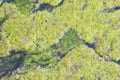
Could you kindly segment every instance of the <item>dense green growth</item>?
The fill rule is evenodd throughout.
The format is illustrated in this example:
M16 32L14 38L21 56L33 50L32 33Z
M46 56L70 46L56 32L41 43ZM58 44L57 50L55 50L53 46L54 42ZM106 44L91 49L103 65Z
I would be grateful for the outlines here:
M60 41L56 44L54 44L45 50L41 52L35 53L33 53L29 54L22 51L15 51L13 50L11 51L9 56L5 57L1 57L0 60L0 68L1 72L4 72L2 73L1 73L0 77L3 77L1 76L8 74L11 70L11 72L17 69L21 64L21 67L26 67L34 63L36 63L36 64L41 66L42 67L46 68L47 67L51 68L55 67L55 66L58 62L59 61L69 52L74 48L80 45L80 44L84 44L84 41L79 39L77 36L77 33L74 31L76 30L74 30L70 28L70 29L67 30L61 39L58 40ZM26 55L28 56L30 57L26 57Z
M14 0L15 5L19 8L17 9L21 11L21 13L27 14L31 12L34 2L34 0Z
M76 33L73 29L70 28L68 31L68 32L65 33L62 39L60 39L60 43L57 44L58 48L60 48L61 51L59 52L65 53L69 51L77 46L81 44L84 44L86 42L84 40L80 40L77 35L77 31Z
M16 6L18 9L19 11L20 9L21 13L26 14L30 13L32 9L34 2L34 0L1 0L1 2L0 7L4 5L5 3L12 4L16 5Z
M8 19L4 21L0 27L2 30L0 33L1 37L0 44L0 56L8 56L9 50L18 50L27 51L27 55L28 54L32 55L32 57L26 57L23 67L24 66L31 64L28 70L20 68L17 69L18 72L23 72L27 70L27 73L21 74L14 73L9 77L4 77L0 79L2 80L48 80L79 80L77 79L92 80L96 79L105 80L118 80L120 75L120 65L115 63L111 61L106 61L103 59L112 60L110 59L119 61L120 59L120 18L119 13L120 15L120 10L118 9L113 11L114 8L120 5L120 0L64 0L63 4L57 8L53 9L52 14L45 10L36 12L37 13L31 13L31 9L33 8L33 2L30 0L24 0L15 0L15 3L9 3L5 2L0 8L0 16L2 20L4 16L4 12L9 15ZM38 0L38 4L35 4L35 9L38 8L41 3L47 3L51 5L55 5L61 1L58 0ZM79 45L84 40L80 40L83 39L89 43L94 43L95 49L88 47L85 45ZM42 64L51 67L55 65L57 60L59 61L57 65L53 69L45 68L41 68L38 64ZM69 34L67 32L68 28L72 29ZM97 51L103 58L95 54ZM106 10L107 8L107 12L100 12ZM79 37L80 43L78 40L78 36ZM27 17L26 14L30 14ZM57 55L56 52L60 52ZM79 35L76 37L75 34ZM111 10L109 14L109 10ZM64 58L60 57L64 56Z
M76 31L70 28L71 29L66 30L68 31L66 32L65 33L61 39L59 39L59 42L55 44L54 44L46 49L39 53L37 53L31 57L34 58L31 60L39 65L41 65L41 67L55 67L55 66L59 60L60 60L69 52L73 49L81 44L83 44L86 42L84 40L80 40L77 35Z

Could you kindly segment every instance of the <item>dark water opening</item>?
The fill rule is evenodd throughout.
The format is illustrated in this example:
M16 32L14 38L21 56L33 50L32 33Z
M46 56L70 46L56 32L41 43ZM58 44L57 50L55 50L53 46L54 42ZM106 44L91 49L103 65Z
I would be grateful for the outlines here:
M120 10L120 6L117 6L112 9L116 10Z
M51 5L48 3L41 3L38 8L32 11L33 13L39 11L48 10L46 11L50 12L55 8L61 6L63 4L64 0L60 0L62 1L60 2L56 5L55 6Z
M43 3L39 5L41 6L37 9L41 11L46 9L49 8L53 8L53 6L47 3Z
M86 42L85 44L87 47L95 49L95 44L94 43L90 43Z
M65 56L65 52L64 54L60 52L56 52L55 55L56 56L60 58L63 58Z
M8 76L19 67L21 66L24 60L24 58L26 54L26 52L24 51L17 51L13 50L9 52L11 53L9 55L4 57L0 57L0 78L4 77L4 76L8 75Z
M9 3L13 3L15 1L11 0L2 0L1 4L0 2L0 8L5 2Z
M120 64L120 59L118 60L111 60L114 62L118 64L119 66Z
M40 4L38 8L32 11L34 14L34 12L46 10L50 12L50 10L51 12L54 8L55 7L47 3L43 3L41 4Z
M112 8L106 8L102 10L102 12L106 12L110 13L115 11L120 10L120 6L116 6Z

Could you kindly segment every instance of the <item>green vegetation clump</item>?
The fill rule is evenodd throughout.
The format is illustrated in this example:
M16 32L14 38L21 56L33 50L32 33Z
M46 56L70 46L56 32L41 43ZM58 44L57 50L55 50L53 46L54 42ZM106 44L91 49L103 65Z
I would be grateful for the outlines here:
M21 13L26 14L30 13L33 7L34 1L35 0L1 0L0 7L4 6L2 5L6 3L10 4L14 4L18 9L19 11L20 9Z
M55 67L55 66L58 62L59 61L69 52L73 49L81 44L83 44L86 42L84 40L80 40L77 35L76 31L70 28L70 30L69 28L61 38L58 43L54 44L46 49L39 53L40 52L36 53L34 54L36 55L31 54L33 55L32 58L33 58L32 61L36 63L42 67Z
M17 9L21 11L21 13L27 14L31 12L33 6L32 6L34 2L34 0L14 0L15 5L19 8Z
M74 30L70 28L71 29L67 29L69 30L64 34L63 38L62 38L58 41L61 41L57 44L61 51L61 52L65 53L69 51L77 46L81 44L84 44L86 42L84 40L80 40L77 35L77 32Z

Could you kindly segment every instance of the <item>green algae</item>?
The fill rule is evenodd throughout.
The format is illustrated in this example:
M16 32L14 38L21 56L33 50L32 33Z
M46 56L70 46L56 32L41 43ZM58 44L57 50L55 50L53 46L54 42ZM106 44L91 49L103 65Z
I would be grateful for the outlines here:
M61 39L58 40L60 41L56 44L54 44L45 50L41 52L28 54L22 51L15 51L13 50L11 51L9 56L5 57L1 57L0 60L0 67L1 73L0 77L4 77L4 76L9 74L11 70L12 73L13 71L18 69L21 64L21 68L22 67L28 68L26 67L34 63L36 63L38 65L40 65L40 67L47 68L53 68L57 65L58 61L59 61L63 58L64 58L65 55L73 49L81 44L85 44L85 42L84 41L79 39L77 36L77 35L76 31L70 28L70 29L67 30ZM26 57L27 54L30 57Z
M21 13L26 14L30 13L32 9L34 1L35 0L21 0L17 1L19 0L14 0L15 5L19 8L17 9L21 11Z
M55 66L58 62L59 61L70 51L76 47L82 44L85 44L85 41L84 40L80 40L77 35L76 31L70 28L70 29L67 30L61 38L58 43L54 44L46 49L39 53L36 53L34 56L32 53L33 57L32 61L38 64L42 67L55 67Z
M86 40L87 42L94 43L96 48L96 51L100 53L100 55L101 55L108 58L116 59L120 59L120 53L119 55L120 49L119 50L120 42L119 34L120 30L119 25L119 11L116 11L109 14L107 13L101 13L101 11L105 8L111 8L119 5L120 1L119 0L111 1L110 0L102 1L95 0L87 1L87 5L84 10L81 10L82 3L84 3L84 1L74 0L66 0L64 4L58 8L54 9L52 13L49 13L45 11L39 12L36 13L26 17L21 14L17 9L21 10L18 6L16 10L15 5L8 4L4 4L1 8L2 10L0 14L5 10L9 13L15 13L10 16L10 17L2 26L3 30L8 34L9 34L9 38L4 37L0 42L0 54L3 55L7 55L9 49L22 50L26 50L30 51L29 53L33 52L37 52L45 50L50 46L55 43L57 43L57 40L61 37L63 32L65 32L66 28L70 27L75 30L80 38ZM55 68L56 70L43 69L39 69L39 68L33 70L29 70L29 72L23 75L18 74L10 76L10 80L19 79L33 79L31 80L38 79L47 79L47 78L51 80L53 79L58 80L80 79L82 77L87 80L91 80L95 79L95 75L96 76L102 80L109 79L109 80L113 79L114 80L119 79L119 65L116 64L112 62L106 62L95 55L92 54L96 53L90 49L86 48L85 46L81 46L79 49L74 48L72 52L71 50L69 55L69 52L58 64ZM56 4L56 1L44 0L39 0L42 2L47 2L52 4ZM81 68L77 69L74 65L81 65ZM36 62L38 58L33 57L33 58ZM62 50L64 51L71 47L66 48ZM56 58L53 58L53 62L56 61ZM50 54L51 50L47 50ZM62 44L63 48L66 46ZM29 10L26 10L26 12L29 12ZM46 55L46 58L50 56ZM54 73L53 75L49 73ZM73 60L72 64L71 60ZM52 64L52 59L51 62ZM45 62L48 63L50 62ZM71 69L70 67L71 64Z

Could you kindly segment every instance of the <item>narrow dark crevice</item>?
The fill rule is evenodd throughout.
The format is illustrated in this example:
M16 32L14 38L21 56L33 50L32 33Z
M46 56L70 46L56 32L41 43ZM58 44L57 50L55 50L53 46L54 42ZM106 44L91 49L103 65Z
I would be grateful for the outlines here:
M111 60L114 62L120 65L120 59L118 60Z
M120 65L120 58L119 60L111 59L109 60L104 58L100 53L96 51L96 48L94 43L90 43L86 42L85 45L88 47L93 49L98 56L104 59L104 61L118 63L116 64Z
M1 4L0 2L0 8L5 2L9 3L13 3L13 0L2 0Z
M101 11L102 12L104 12L111 13L115 11L120 10L120 6L116 6L112 8L106 8Z
M96 48L94 43L85 42L85 44L88 48L92 48L99 57L103 58L103 56L98 52L97 52L95 48Z
M95 49L95 44L94 43L90 43L86 42L85 44L87 47Z
M53 10L54 9L62 5L64 1L65 0L61 0L58 4L54 6L49 4L50 3L41 3L38 8L32 11L34 13L40 11L47 10L48 12L52 12Z

